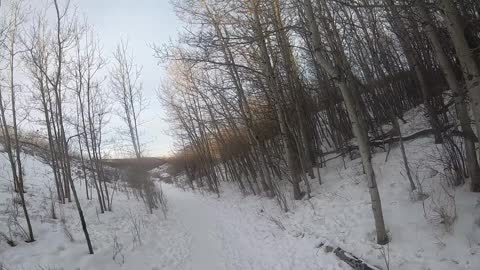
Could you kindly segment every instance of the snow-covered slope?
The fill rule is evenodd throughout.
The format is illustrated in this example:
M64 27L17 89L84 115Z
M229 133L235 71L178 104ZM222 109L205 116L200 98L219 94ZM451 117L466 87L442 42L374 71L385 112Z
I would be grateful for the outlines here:
M38 160L34 157L26 155L24 159L25 168L26 199L31 218L36 241L32 243L24 243L19 236L16 240L17 246L11 247L4 241L0 239L0 264L9 269L153 269L154 265L162 269L175 269L175 265L180 265L188 254L186 248L188 239L181 230L176 229L177 224L164 218L162 213L148 214L143 203L118 191L114 194L113 212L100 213L98 204L96 200L86 200L83 188L80 184L77 188L95 251L95 255L89 255L77 212L74 203L56 204L57 219L51 219L49 186L53 187L53 176L49 167ZM0 161L2 168L0 183L0 232L8 233L8 219L10 214L4 212L11 203L11 188L10 178L4 173L8 171L6 156L2 154ZM73 242L69 237L65 230L65 226L73 237ZM134 227L138 227L139 237L136 236ZM19 220L23 223L23 215L20 215ZM61 222L64 218L66 226ZM169 267L160 267L165 264Z
M49 185L53 185L50 168L32 156L25 155L27 199L37 242L25 243L16 237L17 246L11 248L4 240L0 240L0 264L9 269L219 269L352 269L319 246L321 242L341 247L373 265L386 269L384 257L389 257L390 269L410 270L419 269L480 269L480 196L467 191L467 185L452 189L444 186L443 171L436 161L440 151L429 137L406 142L406 148L412 170L422 184L423 190L429 197L424 200L414 200L410 193L398 147L393 147L386 162L386 152L376 153L373 158L387 226L392 242L383 249L375 243L374 227L368 190L362 174L360 159L351 160L339 158L329 161L326 167L321 169L322 185L318 185L318 179L311 180L313 198L300 201L289 200L291 212L283 213L274 200L255 196L241 196L234 185L222 184L221 198L198 191L184 191L173 186L162 184L168 201L169 211L166 220L160 210L149 216L142 202L117 191L115 195L112 212L99 215L97 202L86 200L79 181L78 188L95 251L95 255L89 255L74 204L57 205L57 219L51 219L49 209ZM2 153L0 161L0 232L8 234L9 214L5 210L10 208L12 198L10 178L6 158ZM442 207L448 214L455 210L457 217L452 227L442 224L440 214ZM409 123L401 128L408 131L410 124L420 122L421 113L407 113ZM71 242L61 221L62 215L66 222L66 227L73 237Z

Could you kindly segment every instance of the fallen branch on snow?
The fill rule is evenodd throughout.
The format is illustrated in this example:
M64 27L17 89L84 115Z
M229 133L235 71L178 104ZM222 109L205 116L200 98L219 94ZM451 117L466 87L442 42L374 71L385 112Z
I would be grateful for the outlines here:
M355 270L381 270L381 268L374 266L371 265L367 263L355 256L351 253L346 251L339 247L335 248L329 245L325 245L324 243L320 243L317 247L319 249L323 247L325 251L325 252L329 253L333 252L336 256L338 258L350 266Z

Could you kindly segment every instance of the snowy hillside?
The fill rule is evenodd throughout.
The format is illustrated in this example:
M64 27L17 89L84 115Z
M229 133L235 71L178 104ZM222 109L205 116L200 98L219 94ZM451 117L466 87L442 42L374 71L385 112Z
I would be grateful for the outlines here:
M390 269L410 270L415 269L477 269L480 264L480 199L478 194L467 192L466 185L455 190L441 189L442 175L432 157L439 153L430 137L405 143L413 172L420 180L424 193L429 195L425 200L414 200L403 172L399 147L392 149L386 162L386 152L375 154L373 159L378 180L387 226L392 242L383 248L375 244L370 201L366 185L363 181L360 159L350 160L339 157L328 162L327 167L321 169L322 185L312 179L312 199L299 201L289 200L291 212L283 213L274 200L256 196L242 197L235 186L223 183L221 198L199 191L184 191L169 184L162 184L168 203L169 210L167 218L158 210L152 215L148 214L142 202L119 191L114 196L113 211L100 214L96 200L80 199L96 253L89 256L74 204L56 205L57 220L51 218L49 185L52 181L51 169L33 156L24 155L26 190L26 198L31 214L36 241L32 243L23 242L12 220L12 199L11 184L6 157L2 155L1 163L0 202L0 232L15 240L16 246L12 247L2 238L0 242L0 265L5 269L249 269L352 269L320 244L343 248L380 269L387 269L385 258L389 263ZM457 217L452 225L444 224L440 209L456 212ZM408 124L421 121L419 113L410 112ZM18 219L23 227L23 219L20 213Z

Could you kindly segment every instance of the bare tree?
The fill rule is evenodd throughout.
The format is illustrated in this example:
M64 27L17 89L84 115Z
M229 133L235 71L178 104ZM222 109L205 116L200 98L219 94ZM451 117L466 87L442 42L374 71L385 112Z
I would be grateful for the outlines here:
M422 21L423 26L437 57L437 60L444 74L448 84L454 95L457 114L464 135L466 159L471 180L471 190L475 191L480 183L480 170L475 149L475 139L476 137L472 129L470 117L468 111L468 106L465 100L466 96L456 76L455 70L442 45L441 40L431 15L426 6L425 0L418 0L416 1L419 17Z
M48 11L37 16L29 38L25 40L25 58L41 99L42 106L48 133L51 158L60 201L65 204L65 199L71 200L71 194L73 196L87 244L89 253L94 254L84 215L76 190L72 174L72 164L69 147L70 140L78 135L68 136L66 130L65 93L68 89L67 85L66 66L68 52L75 43L75 36L77 24L77 16L71 12L70 1L66 2L64 7L60 7L57 0L53 0L53 5L55 17L55 22L51 28L43 15Z
M84 23L75 37L75 54L70 71L74 81L73 88L76 94L77 110L78 120L76 124L79 137L79 146L85 178L87 173L85 167L88 166L88 170L91 174L102 213L106 210L111 210L108 190L103 173L103 164L101 161L101 130L106 112L105 101L105 94L102 90L101 83L95 77L105 65L105 60L102 58L99 46L94 34L89 28L88 24ZM83 158L83 148L85 147L87 163Z
M127 126L129 137L136 157L141 158L143 151L140 141L139 130L141 123L139 118L146 105L147 105L142 93L142 84L140 81L141 68L134 63L133 58L129 53L128 48L128 42L122 40L117 46L113 56L113 65L110 71L110 84L112 92L121 108L122 112L121 117Z
M18 109L16 103L16 95L20 90L20 86L15 83L15 73L16 57L19 53L18 42L19 29L24 21L24 12L23 14L24 5L23 1L15 1L11 3L9 11L10 16L5 24L9 27L6 31L6 38L2 45L2 49L6 49L7 53L8 79L8 92L11 94L9 100L3 96L4 87L0 83L0 109L2 124L2 129L5 146L8 156L12 173L14 188L21 200L23 210L28 228L29 237L28 242L35 241L32 227L25 200L24 173L21 158L21 146L19 138L17 114ZM8 126L6 108L7 103L10 103L11 119L11 126ZM13 131L13 138L11 133Z
M385 227L382 210L380 196L378 190L372 163L371 158L371 153L368 136L368 132L365 120L363 116L362 108L359 104L360 100L354 96L354 91L352 88L357 84L348 66L334 66L332 62L323 55L322 50L323 52L320 34L316 22L311 0L304 0L305 8L315 46L316 53L315 57L322 67L330 76L341 91L348 113L352 125L352 129L359 147L363 165L366 174L372 203L372 207L377 235L377 241L380 245L388 243L388 238ZM337 51L337 54L333 56L335 63L340 63L347 64L342 60L344 56L340 54L344 51ZM325 1L320 1L323 2L322 8L329 8L325 6ZM331 46L342 46L339 44L331 44ZM336 31L334 28L332 31Z
M475 120L477 135L480 130L480 68L474 56L473 50L476 48L470 48L465 35L464 26L457 7L455 1L449 0L441 0L440 5L443 11L443 15L446 20L446 27L452 40L462 71L464 80L465 80L471 101L471 106ZM475 192L480 192L480 184L477 176L471 183L471 190ZM471 174L474 175L476 171L471 166ZM470 152L470 158L473 158Z

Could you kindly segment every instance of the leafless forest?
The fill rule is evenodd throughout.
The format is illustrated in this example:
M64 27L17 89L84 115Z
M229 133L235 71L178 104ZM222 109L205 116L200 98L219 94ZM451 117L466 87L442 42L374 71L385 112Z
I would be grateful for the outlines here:
M425 132L433 135L437 144L444 144L445 169L451 171L452 185L460 185L469 177L471 192L480 192L480 177L474 129L480 130L480 21L478 1L372 0L340 1L313 0L283 1L278 0L206 1L174 1L176 10L189 27L176 44L155 48L156 56L169 64L170 78L159 93L161 101L170 108L182 149L172 161L177 171L185 171L191 188L196 183L218 193L221 181L235 181L244 192L275 197L282 208L289 211L285 195L279 187L279 179L288 179L295 200L310 195L309 179L325 160L324 155L334 152L344 155L360 155L371 199L378 244L386 244L388 240L385 228L381 202L371 161L373 151L388 151L391 143L399 141L403 150L403 137L398 126L405 111L422 104L431 126ZM409 167L408 156L403 152L404 165L413 191L417 188ZM454 107L455 115L448 115L449 107ZM382 129L389 123L391 130Z
M439 150L435 158L441 165L449 189L466 186L470 192L480 192L478 133L480 129L480 0L172 0L172 7L184 25L178 38L167 43L150 45L152 56L168 73L156 91L159 100L147 101L143 95L142 68L136 62L128 41L121 39L113 52L104 51L94 26L78 11L73 0L53 0L44 5L33 5L27 0L0 1L0 111L1 143L7 159L11 193L17 202L17 222L24 240L31 243L37 240L36 228L31 221L30 191L25 189L25 171L29 169L22 156L30 152L39 157L52 170L49 205L51 219L57 219L59 205L74 205L89 253L94 251L80 197L95 203L99 215L114 211L116 194L127 192L145 204L150 215L159 207L166 217L166 199L139 161L147 157L148 145L142 138L142 114L147 106L164 107L176 141L174 153L165 159L168 163L169 181L184 189L207 191L222 197L222 185L235 185L239 193L272 199L284 213L292 210L292 199L302 201L312 198L312 183L322 186L322 168L333 159L359 159L370 200L376 244L387 245L391 239L386 225L372 155L385 152L387 162L391 149L398 146L401 152L401 170L415 199L421 201L427 197L404 144L422 137L432 137ZM403 114L419 107L429 124L406 135L400 127L407 123ZM113 158L107 154L112 145L136 162L126 172L105 165ZM443 223L454 223L455 213L438 211ZM121 120L121 128L106 130L113 114ZM12 241L12 237L2 233L0 238ZM272 219L281 228L282 222Z
M88 247L89 253L94 254L78 193L83 192L88 200L97 200L100 213L112 210L113 198L119 178L118 172L104 165L104 127L115 112L123 121L123 127L117 133L115 143L117 148L126 147L126 155L142 159L144 147L140 140L138 119L146 106L140 80L140 68L135 63L127 41L120 41L107 66L107 58L101 50L98 37L89 23L78 12L72 1L56 1L40 6L30 6L28 1L14 0L1 5L2 13L1 43L2 67L0 102L2 142L10 163L14 190L19 196L28 228L25 232L28 243L35 241L34 229L31 225L24 195L22 152L36 153L51 167L53 174L52 184L49 188L51 195L51 216L56 219L55 208L56 203L65 204L74 201ZM143 171L130 170L124 178L134 187L150 209L157 206L157 192ZM23 130L18 127L28 121L35 124L36 130L27 129ZM21 99L23 106L19 108L16 104L16 99ZM107 181L115 186L108 188Z

